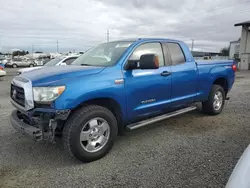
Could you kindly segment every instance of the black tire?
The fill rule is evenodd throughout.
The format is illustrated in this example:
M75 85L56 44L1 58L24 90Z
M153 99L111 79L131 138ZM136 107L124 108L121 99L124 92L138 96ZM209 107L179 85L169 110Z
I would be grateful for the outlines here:
M219 85L213 85L210 92L208 99L208 100L202 103L202 109L204 113L211 115L216 115L220 114L224 106L225 102L225 92L223 88ZM216 109L213 104L215 99L214 100L215 95L218 91L221 92L222 96L222 104L219 109Z
M105 156L111 149L118 133L118 130L117 121L113 114L107 109L103 107L96 105L88 105L90 106L85 106L77 110L70 116L65 125L63 129L63 141L65 149L73 156L77 159L84 162L89 162L97 160ZM98 117L102 118L108 122L110 129L110 135L108 140L106 144L99 151L93 152L89 152L83 149L80 142L80 133L84 125L85 124L92 119Z
M13 63L12 68L17 68L17 66L18 65L14 64Z
M35 65L34 64L30 64L29 67L34 67Z

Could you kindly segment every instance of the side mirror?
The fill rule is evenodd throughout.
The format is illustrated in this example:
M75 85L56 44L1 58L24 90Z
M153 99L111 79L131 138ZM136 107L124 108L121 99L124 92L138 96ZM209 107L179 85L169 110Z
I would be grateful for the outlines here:
M146 55L142 55L140 58L139 65L140 63L139 67L140 65L140 69L158 69L159 67L159 59L157 55L153 54L144 54Z
M143 54L145 55L141 55L139 62L138 60L129 60L127 64L126 63L126 68L125 68L126 70L141 69L158 69L159 67L159 60L157 55L153 54Z
M64 62L63 62L61 63L59 64L61 65L68 65Z

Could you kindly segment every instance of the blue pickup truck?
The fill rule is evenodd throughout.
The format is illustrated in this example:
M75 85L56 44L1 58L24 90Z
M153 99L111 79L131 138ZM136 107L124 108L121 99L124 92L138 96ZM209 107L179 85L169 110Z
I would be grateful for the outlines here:
M79 160L87 162L96 160L106 155L112 147L117 135L122 134L127 130L133 130L143 126L197 109L193 103L202 102L202 111L213 116L221 113L225 100L229 99L228 93L231 89L235 79L236 64L230 60L196 62L188 48L183 42L169 39L133 39L104 43L91 49L79 57L69 66L54 67L30 71L14 78L11 84L11 102L15 108L11 115L11 125L20 131L25 133L37 141L46 140L53 142L57 141L57 136L62 135L63 142L67 151Z

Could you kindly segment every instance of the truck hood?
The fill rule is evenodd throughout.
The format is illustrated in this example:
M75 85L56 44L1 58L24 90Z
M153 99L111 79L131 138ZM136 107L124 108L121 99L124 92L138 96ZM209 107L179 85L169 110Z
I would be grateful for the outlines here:
M31 71L25 72L20 76L27 78L31 81L33 86L40 86L47 85L60 81L64 79L68 79L92 74L96 74L102 71L105 67L82 66L69 65L71 66L55 66L33 70Z

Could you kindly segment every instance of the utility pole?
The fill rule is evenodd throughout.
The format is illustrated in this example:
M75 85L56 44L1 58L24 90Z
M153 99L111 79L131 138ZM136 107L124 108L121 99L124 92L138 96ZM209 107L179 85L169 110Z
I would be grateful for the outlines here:
M194 39L191 39L192 41L191 51L193 51L194 43Z
M57 41L57 53L59 53L59 51L58 40Z
M34 44L32 44L32 57L33 59L34 48Z
M109 42L109 36L110 32L109 34L109 28L107 31L107 42Z

